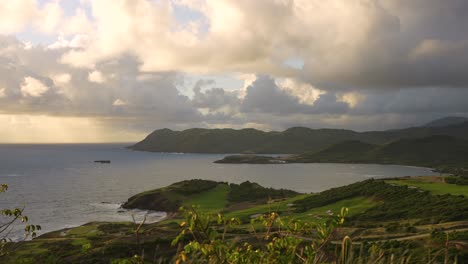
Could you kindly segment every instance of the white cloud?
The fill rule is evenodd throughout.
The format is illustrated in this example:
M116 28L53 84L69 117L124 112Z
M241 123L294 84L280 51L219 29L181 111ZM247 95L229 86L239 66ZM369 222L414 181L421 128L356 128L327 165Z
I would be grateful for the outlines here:
M111 104L114 106L125 106L129 104L125 101L121 99L117 99Z
M347 103L351 108L354 108L360 104L366 97L365 95L358 92L348 92L344 93L338 94L337 99L338 97L338 101Z
M0 88L0 98L6 97L6 88Z
M278 87L281 89L298 98L300 103L311 105L313 105L318 98L323 94L326 93L325 91L318 89L307 83L304 83L292 78L285 78L277 81Z
M52 76L54 83L61 84L68 84L70 81L72 77L69 73L62 73L60 74L59 74Z
M75 35L69 40L62 34L60 34L55 42L47 46L49 47L46 48L53 49L57 49L70 48L74 49L78 48L82 48L86 47L89 43L90 39L88 35L84 34L79 34Z
M29 23L31 18L36 16L37 8L34 0L15 0L13 1L2 1L2 4L0 6L0 32L7 34L17 32L21 30Z
M88 74L88 80L91 82L98 83L100 84L105 82L106 80L105 76L99 71L95 70Z
M49 34L54 33L61 25L63 18L63 11L58 0L47 2L47 3L43 5L41 9L37 10L37 19L33 22L35 26L37 26L41 31Z
M88 33L92 31L93 29L93 25L92 23L87 16L85 10L81 8L78 8L75 13L75 15L70 18L67 19L64 24L62 28L62 31L67 34L79 34Z
M17 0L11 1L7 1L2 1L0 8L0 32L4 34L16 33L21 31L28 26L32 26L42 32L49 33L53 33L61 24L63 17L63 11L58 0L47 2L40 7L37 0Z
M50 89L39 80L32 77L25 77L24 81L21 86L21 94L26 97L28 96L35 97L40 97Z

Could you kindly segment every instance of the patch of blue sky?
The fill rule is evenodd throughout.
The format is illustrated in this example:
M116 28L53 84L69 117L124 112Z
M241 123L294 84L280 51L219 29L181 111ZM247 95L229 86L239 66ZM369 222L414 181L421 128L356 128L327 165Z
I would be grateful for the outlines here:
M205 16L202 13L187 6L173 3L175 4L171 5L173 6L173 12L175 17L177 21L183 25L187 25L191 22L201 22L201 27L199 28L200 32L200 33L204 33L208 32L209 26Z
M26 43L30 43L34 45L40 45L47 46L57 40L57 36L53 35L45 34L31 28L32 27L27 27L26 29L21 32L15 34L16 37L21 41Z
M291 57L293 58L286 59L283 63L284 66L295 69L302 70L304 66L304 61L302 58L296 57Z

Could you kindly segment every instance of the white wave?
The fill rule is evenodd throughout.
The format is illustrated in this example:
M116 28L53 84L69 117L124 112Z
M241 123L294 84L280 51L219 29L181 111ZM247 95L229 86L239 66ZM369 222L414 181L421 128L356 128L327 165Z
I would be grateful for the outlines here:
M24 175L18 174L8 174L4 175L0 175L0 177L21 177Z
M383 177L386 175L378 174L374 174L376 175L370 174L364 174L363 176L367 178L376 178Z
M98 203L91 203L90 205L94 207L105 209L113 209L115 210L121 208L122 203L116 203L104 202L100 202Z

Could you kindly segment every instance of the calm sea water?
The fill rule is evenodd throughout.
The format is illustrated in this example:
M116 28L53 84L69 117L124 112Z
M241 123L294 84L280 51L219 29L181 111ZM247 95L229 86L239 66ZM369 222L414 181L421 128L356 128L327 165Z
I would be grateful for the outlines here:
M25 207L25 212L33 223L42 225L44 232L80 225L92 221L132 221L132 214L139 220L146 212L136 210L130 211L120 209L119 205L132 195L147 190L162 187L181 180L197 178L238 183L249 180L268 187L292 189L301 192L317 192L330 188L344 185L370 178L393 177L434 174L430 169L404 166L340 164L295 164L273 165L238 165L214 164L213 161L221 158L225 155L197 154L179 154L136 152L126 149L124 144L79 144L77 145L0 145L0 183L7 183L10 188L6 194L0 194L0 208L11 207ZM157 221L166 214L153 212L149 216L149 221ZM112 164L95 164L93 160L111 160Z

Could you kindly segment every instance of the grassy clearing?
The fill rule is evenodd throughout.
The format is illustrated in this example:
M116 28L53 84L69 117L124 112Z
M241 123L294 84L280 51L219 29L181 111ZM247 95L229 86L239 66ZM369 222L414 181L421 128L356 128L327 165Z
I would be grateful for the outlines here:
M68 237L81 236L94 236L102 234L97 228L99 224L95 223L97 224L89 224L73 228L68 231L66 236Z
M439 182L433 182L415 179L390 180L386 181L387 183L392 184L412 186L425 190L429 191L434 194L445 195L443 194L459 195L463 195L468 198L468 186L450 184Z
M310 196L310 194L302 194L304 195L299 195L295 197L276 202L265 204L260 205L245 209L233 211L225 214L228 217L236 217L241 218L250 217L251 215L258 214L262 214L272 212L281 212L289 210L288 204L290 204L297 200Z
M349 199L341 200L335 203L320 207L311 209L305 212L297 214L294 214L294 217L303 220L308 221L312 221L324 216L327 216L327 211L329 210L335 214L340 212L341 208L345 207L349 209L349 215L351 216L363 213L368 209L378 205L381 203L366 197L356 197Z
M229 191L229 186L226 184L219 184L218 186L208 191L203 192L192 196L182 205L187 206L196 205L200 207L201 211L208 212L214 212L221 211L226 206L227 202L227 195Z

